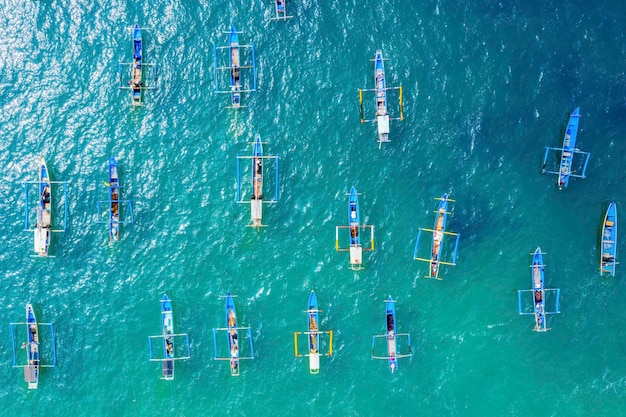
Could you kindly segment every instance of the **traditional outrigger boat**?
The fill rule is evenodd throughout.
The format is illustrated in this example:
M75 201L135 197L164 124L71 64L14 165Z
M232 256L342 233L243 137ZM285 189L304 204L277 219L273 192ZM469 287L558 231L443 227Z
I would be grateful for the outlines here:
M290 18L294 17L292 16L287 15L286 8L286 0L275 0L275 9L276 17L270 19L273 20L285 20L289 18Z
M161 303L161 312L162 334L155 336L149 336L150 361L160 361L162 364L162 379L167 380L174 380L174 364L176 360L190 359L190 348L188 334L175 334L174 329L172 303L166 293L163 297L160 301ZM175 337L185 337L186 355L177 357L175 347ZM163 358L153 356L152 339L162 339L163 343Z
M615 202L611 202L606 212L603 223L601 240L600 244L601 252L601 257L600 261L601 265L600 270L601 275L606 275L615 276L616 267L617 245L617 212Z
M231 105L227 107L236 109L242 107L241 102L241 94L256 91L256 68L254 46L253 44L247 45L241 45L239 42L238 34L242 32L236 32L234 25L231 25L229 33L229 44L226 46L214 47L215 71L215 93L229 93L231 96ZM248 88L242 85L241 78L241 69L252 69L253 75L253 88ZM228 49L229 65L226 67L218 65L217 49ZM241 57L240 55L241 49L250 48L252 57L252 65L241 65ZM229 71L229 89L220 89L219 76L219 71Z
M546 289L544 286L544 267L541 250L539 246L534 253L531 268L531 275L532 289L528 290L518 290L518 312L522 315L533 315L535 319L535 324L534 331L543 332L550 330L547 326L546 321L546 315L551 314L560 314L559 307L560 289ZM533 303L533 312L524 311L522 304L522 294L526 292L532 293ZM556 306L554 311L548 311L546 308L546 294L550 292L556 292Z
M120 228L121 224L130 224L134 223L132 204L130 200L122 200L120 197L122 188L119 181L118 166L116 160L111 156L108 161L108 179L105 183L108 189L109 197L109 201L98 201L98 217L101 218L101 209L102 204L106 204L107 208L107 222L109 229L110 241L119 241L120 235ZM128 219L121 217L121 206L125 206L129 214ZM97 221L99 224L103 221Z
M109 196L110 200L109 217L109 229L110 239L113 241L119 241L120 230L119 229L119 195L120 193L119 180L116 160L112 156L109 160L108 168L109 186Z
M149 89L156 89L157 73L157 68L155 64L143 62L143 51L142 28L136 23L132 29L133 51L133 62L129 63L119 63L119 89L129 89L131 93L131 104L134 106L142 106L142 91ZM123 74L125 66L129 68L131 77L125 86L123 83ZM152 76L144 79L143 67L153 67Z
M460 235L453 232L447 232L446 229L448 210L448 202L455 202L445 194L440 198L434 198L440 200L437 211L433 229L419 229L416 243L414 251L414 259L421 261L428 262L430 266L429 273L425 278L432 278L439 279L439 275L440 265L455 266ZM423 231L432 233L431 255L430 258L424 258L418 257L418 249L421 236ZM456 238L451 262L441 260L442 249L445 235L455 236Z
M372 339L372 359L380 359L387 360L390 371L393 373L398 369L398 358L412 357L412 354L410 342L410 333L397 333L395 306L395 302L390 295L386 302L386 333L383 335L375 335ZM375 351L376 339L385 339L387 347L387 356L376 356ZM398 337L402 336L406 336L408 339L408 345L409 353L405 354L399 354L397 345Z
M362 269L362 251L374 251L374 225L360 225L360 215L358 197L358 193L353 185L349 195L348 214L348 226L336 226L336 251L350 251L350 265L353 270L358 270ZM339 246L339 229L345 229L349 229L349 247L345 248ZM361 229L370 229L370 246L364 249L361 242Z
M263 155L262 141L260 137L257 133L253 146L252 156L241 156L237 155L237 203L247 203L241 192L241 186L240 159L252 159L251 176L251 194L250 198L251 212L251 222L250 226L260 229L260 227L265 226L262 222L262 212L263 204L274 204L278 202L278 161L279 157L276 155ZM264 199L263 189L264 179L263 173L264 159L268 159L275 160L275 178L274 189L275 191L273 199L269 200Z
M375 73L374 78L375 84L375 88L371 89L359 89L360 109L360 115L361 123L370 122L376 122L378 127L379 149L384 142L389 142L388 133L389 135L389 120L403 120L403 110L402 87L387 87L384 64L384 60L382 50L377 50L374 60L375 64ZM363 101L363 91L370 91L375 93L376 110L375 114L375 118L368 120L364 118ZM399 90L399 107L400 117L390 117L387 104L387 90Z
M56 367L56 349L54 341L54 329L51 323L38 323L32 306L30 303L26 305L26 322L14 323L10 323L12 337L13 349L13 367L24 367L24 377L29 389L38 389L39 373L41 367ZM52 365L48 365L42 364L41 355L39 326L49 326L51 330L50 332L53 361ZM20 326L25 324L27 335L27 342L23 343L21 347L26 350L26 364L22 365L17 365L16 350L16 345L15 326Z
M294 332L294 348L296 357L309 356L309 369L311 374L315 374L319 373L320 367L320 337L326 334L330 336L328 352L321 355L332 356L332 330L326 331L321 331L319 328L319 312L317 299L314 291L311 291L309 296L307 313L308 321L308 331L304 332ZM298 354L298 336L303 334L307 336L309 354Z
M563 146L560 148L547 147L544 155L542 173L557 174L557 185L560 190L567 186L570 177L582 178L586 178L585 174L590 155L590 152L582 152L576 148L576 144L580 115L579 108L576 108L569 118L563 141ZM559 167L558 171L551 171L546 169L546 163L550 150L561 152ZM573 165L573 159L576 154L585 155L585 160L581 174L574 174Z
M64 232L67 221L67 186L65 182L51 181L45 159L40 157L38 167L38 180L24 183L25 207L25 226L24 230L34 232L34 251L36 256L43 257L49 256L49 250L52 232ZM52 184L63 184L63 196L62 203L64 210L64 214L63 227L59 229L53 229L53 195ZM35 208L36 216L34 226L30 229L29 196L28 184L37 186L38 199Z
M238 325L235 306L233 299L229 291L226 296L226 328L219 328L213 329L214 336L215 360L228 360L230 364L230 368L231 376L240 376L240 360L247 359L254 359L254 354L251 331L250 327L239 327ZM225 331L227 335L228 345L228 357L219 357L217 347L217 337L216 333L219 331ZM241 345L239 341L240 337L240 330L246 330L250 345L251 356L242 356L240 350Z
M52 216L52 206L51 185L47 167L44 159L40 158L39 181L39 193L40 197L37 207L37 225L34 231L34 249L38 256L48 256L48 252L50 243L52 224L51 220Z

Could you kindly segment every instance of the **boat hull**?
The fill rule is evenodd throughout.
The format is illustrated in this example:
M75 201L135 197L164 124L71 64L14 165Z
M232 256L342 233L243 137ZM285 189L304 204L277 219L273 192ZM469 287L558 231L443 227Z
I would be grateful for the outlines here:
M357 192L354 186L353 186L350 191L348 213L348 222L350 229L350 246L360 245L360 219L359 206Z
M542 257L541 249L538 247L534 253L531 270L531 278L533 293L533 306L535 317L535 326L534 330L539 331L547 331L546 322L544 279L544 267Z
M133 28L133 63L132 78L130 83L131 87L131 103L136 106L141 105L142 98L141 97L142 93L141 89L143 80L143 64L142 35L141 30L138 24L135 24Z
M615 202L611 202L607 209L603 223L600 246L601 251L600 258L600 271L601 275L615 276L616 269L617 241L617 210Z
M109 229L111 241L119 241L120 233L119 210L120 191L118 171L117 164L114 158L110 158L108 165L109 202L110 203L109 210Z
M388 142L389 126L389 117L387 107L387 95L386 80L383 55L381 50L377 50L375 58L375 75L374 79L375 85L376 115L378 130L379 142Z
M240 53L238 35L234 26L232 26L229 35L229 57L230 77L231 99L231 105L235 108L240 107L240 102L241 98L240 95L241 91L240 76Z
M34 232L34 249L38 256L48 256L51 235L52 221L52 205L51 182L45 160L41 157L39 167L39 200L37 206L37 223Z
M390 295L386 303L386 319L387 339L388 361L388 365L391 372L394 373L397 369L398 364L397 357L396 321L395 308L395 303Z
M444 194L441 198L441 200L438 206L437 213L433 229L433 239L431 247L431 260L430 273L431 277L438 278L440 258L445 232L447 220L448 206L448 195Z
M570 116L564 137L561 158L557 181L557 185L560 189L567 187L572 169L572 164L574 153L576 149L576 142L580 115L579 108L576 108Z
M40 366L39 345L38 323L33 309L31 304L26 304L26 322L28 338L28 342L26 348L27 360L27 364L24 368L24 375L29 389L34 389L38 388L39 370Z
M172 305L171 301L165 293L161 301L162 319L163 347L164 359L162 363L162 374L164 379L169 380L174 380L174 360L175 356L174 349L174 330Z
M227 333L229 352L231 376L237 376L240 374L239 365L239 343L236 313L234 301L230 293L227 293L226 300L226 313Z
M315 374L319 373L320 368L319 349L319 314L317 298L313 290L311 291L308 303L308 335L309 361L310 373Z

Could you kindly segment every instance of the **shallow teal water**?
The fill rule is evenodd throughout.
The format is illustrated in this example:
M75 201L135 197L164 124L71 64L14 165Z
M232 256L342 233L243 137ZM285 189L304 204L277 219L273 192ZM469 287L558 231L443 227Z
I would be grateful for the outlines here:
M604 211L613 198L622 209L626 134L625 79L622 61L626 23L617 2L481 2L459 6L456 2L288 1L289 22L272 22L273 2L159 2L9 1L0 11L1 162L3 167L0 265L4 271L0 339L0 406L6 416L189 415L307 415L600 416L623 414L625 380L622 277L599 278L598 232ZM51 259L31 259L32 235L24 231L23 182L35 179L37 157L45 156L54 181L68 181L68 231L53 235ZM268 153L280 155L279 203L265 208L263 230L248 229L249 207L235 202L236 155L250 153L250 142L258 132ZM236 112L224 108L229 97L214 94L213 43L224 45L230 22L243 31L239 40L256 44L259 91L243 98L248 107ZM40 321L55 323L58 367L42 370L39 390L28 392L20 370L12 367L10 322L22 321L25 302L32 301ZM427 265L411 260L418 227L432 227L436 198L447 191L455 200L448 228L461 234L458 265L442 269L443 282L423 279ZM389 85L403 85L405 121L391 123L390 143L378 150L375 125L359 123L358 88L373 87L373 55L378 48L384 51ZM578 147L592 153L586 179L573 179L566 191L556 191L554 177L540 174L544 146L559 146L568 115L577 105L582 109ZM532 318L518 316L516 290L530 286L530 253L539 245L545 253L546 285L561 288L561 315L548 317L551 333L532 333ZM252 326L256 360L242 363L242 376L231 378L226 363L214 360L212 328L224 326L223 298L227 290L235 294L240 324ZM190 334L192 360L177 363L175 381L161 381L159 364L148 361L147 336L160 333L160 299L165 291L173 300L176 330ZM127 92L117 90L117 62L131 59L130 27L136 19L144 27L146 60L159 64L159 89L147 93L144 107L132 110ZM355 273L348 268L348 254L334 252L334 227L345 222L347 194L353 184L359 189L362 219L376 228L376 251L364 255L365 269ZM106 227L95 223L97 201L105 198L106 162L111 155L119 160L124 196L134 201L135 223L122 228L122 241L110 247ZM320 375L309 375L306 360L293 358L293 331L305 331L307 294L314 288L320 303L322 328L334 330L334 357L322 359ZM396 300L399 331L410 332L414 358L401 360L398 374L390 375L384 361L370 360L371 336L384 331L384 300L391 294Z

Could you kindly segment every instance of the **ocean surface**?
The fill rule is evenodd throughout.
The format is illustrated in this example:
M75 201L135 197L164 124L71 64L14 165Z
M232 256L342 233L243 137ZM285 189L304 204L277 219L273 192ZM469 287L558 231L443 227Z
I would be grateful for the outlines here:
M622 1L458 1L286 0L291 20L274 22L274 1L161 0L125 1L115 0L4 0L0 10L0 191L0 269L3 275L0 299L0 416L386 416L626 416L626 296L623 265L614 278L600 277L598 241L602 219L610 201L616 200L620 217L626 200L625 16ZM262 230L250 228L250 206L237 203L237 155L249 155L255 134L262 136L265 153L279 156L278 204L265 205ZM10 323L24 321L26 302L32 303L40 322L54 323L57 367L42 369L38 390L28 390L20 368L14 368ZM227 109L229 95L215 93L213 45L226 45L229 25L235 24L242 44L254 43L259 91L244 95L242 110ZM38 157L44 156L53 180L67 183L67 200L60 184L53 188L56 227L62 227L62 202L68 205L66 232L53 234L49 259L34 258L32 232L24 231L26 216L35 216L25 203L24 182L36 180ZM375 123L359 123L359 88L373 88L375 50L383 50L389 86L402 86L404 120L391 122L390 142L378 148ZM442 266L441 281L424 279L428 265L412 259L418 228L432 228L437 200L445 192L453 199L447 230L461 234L456 267ZM578 148L591 153L586 179L572 179L566 190L558 191L555 176L541 173L545 146L560 147L567 119L576 106L581 108ZM560 314L548 317L548 333L533 333L533 317L518 315L516 290L530 288L530 254L539 246L544 253L546 287L561 288ZM160 363L149 361L148 336L161 333L159 301L165 292L173 301L176 332L189 334L191 359L177 362L175 381L162 381ZM241 362L241 376L231 378L227 362L215 360L213 328L225 326L224 294L234 293L240 326L251 326L256 359ZM346 225L349 187L358 188L362 222L375 226L375 251L364 254L364 270L350 270L347 252L335 252L335 225ZM157 89L146 91L144 107L132 108L128 90L118 90L118 63L132 60L131 26L137 21L144 29L144 61L158 65ZM333 356L322 358L319 375L309 375L307 358L294 358L293 331L305 331L309 290L315 290L320 304L320 329L333 331ZM112 155L120 164L122 198L132 200L134 223L122 226L121 242L110 244L107 226L99 223L97 201L107 199L106 163ZM398 372L390 374L386 361L371 360L371 336L385 332L385 301L390 294L396 301L398 332L410 333L413 357L400 360ZM42 358L51 362L49 329L42 326ZM273 195L273 165L267 160L265 194ZM375 108L373 93L365 93L363 110L370 118ZM399 116L399 93L389 91L390 113ZM242 190L249 195L249 162L242 163ZM226 338L218 333L218 354L224 355ZM21 340L15 341L18 361L25 361ZM241 76L250 83L251 70Z

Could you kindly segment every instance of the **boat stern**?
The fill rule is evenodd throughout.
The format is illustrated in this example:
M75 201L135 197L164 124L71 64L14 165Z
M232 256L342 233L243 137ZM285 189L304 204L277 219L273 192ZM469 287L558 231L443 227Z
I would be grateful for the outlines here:
M47 228L41 228L39 227L34 229L34 250L38 256L44 256L42 257L48 256L49 241L50 235L50 230Z
M359 246L351 246L350 249L350 263L352 267L352 269L361 269L362 267L362 248L359 244Z
M387 114L383 115L377 116L377 121L379 141L382 142L389 142L388 136L389 132L389 116L390 115Z
M262 200L253 199L252 201L251 199L251 218L252 224L254 227L258 227L262 226L261 222L262 218L262 207L263 205Z
M318 374L320 370L320 354L316 352L317 353L310 353L309 356L309 363L310 373L313 374Z

